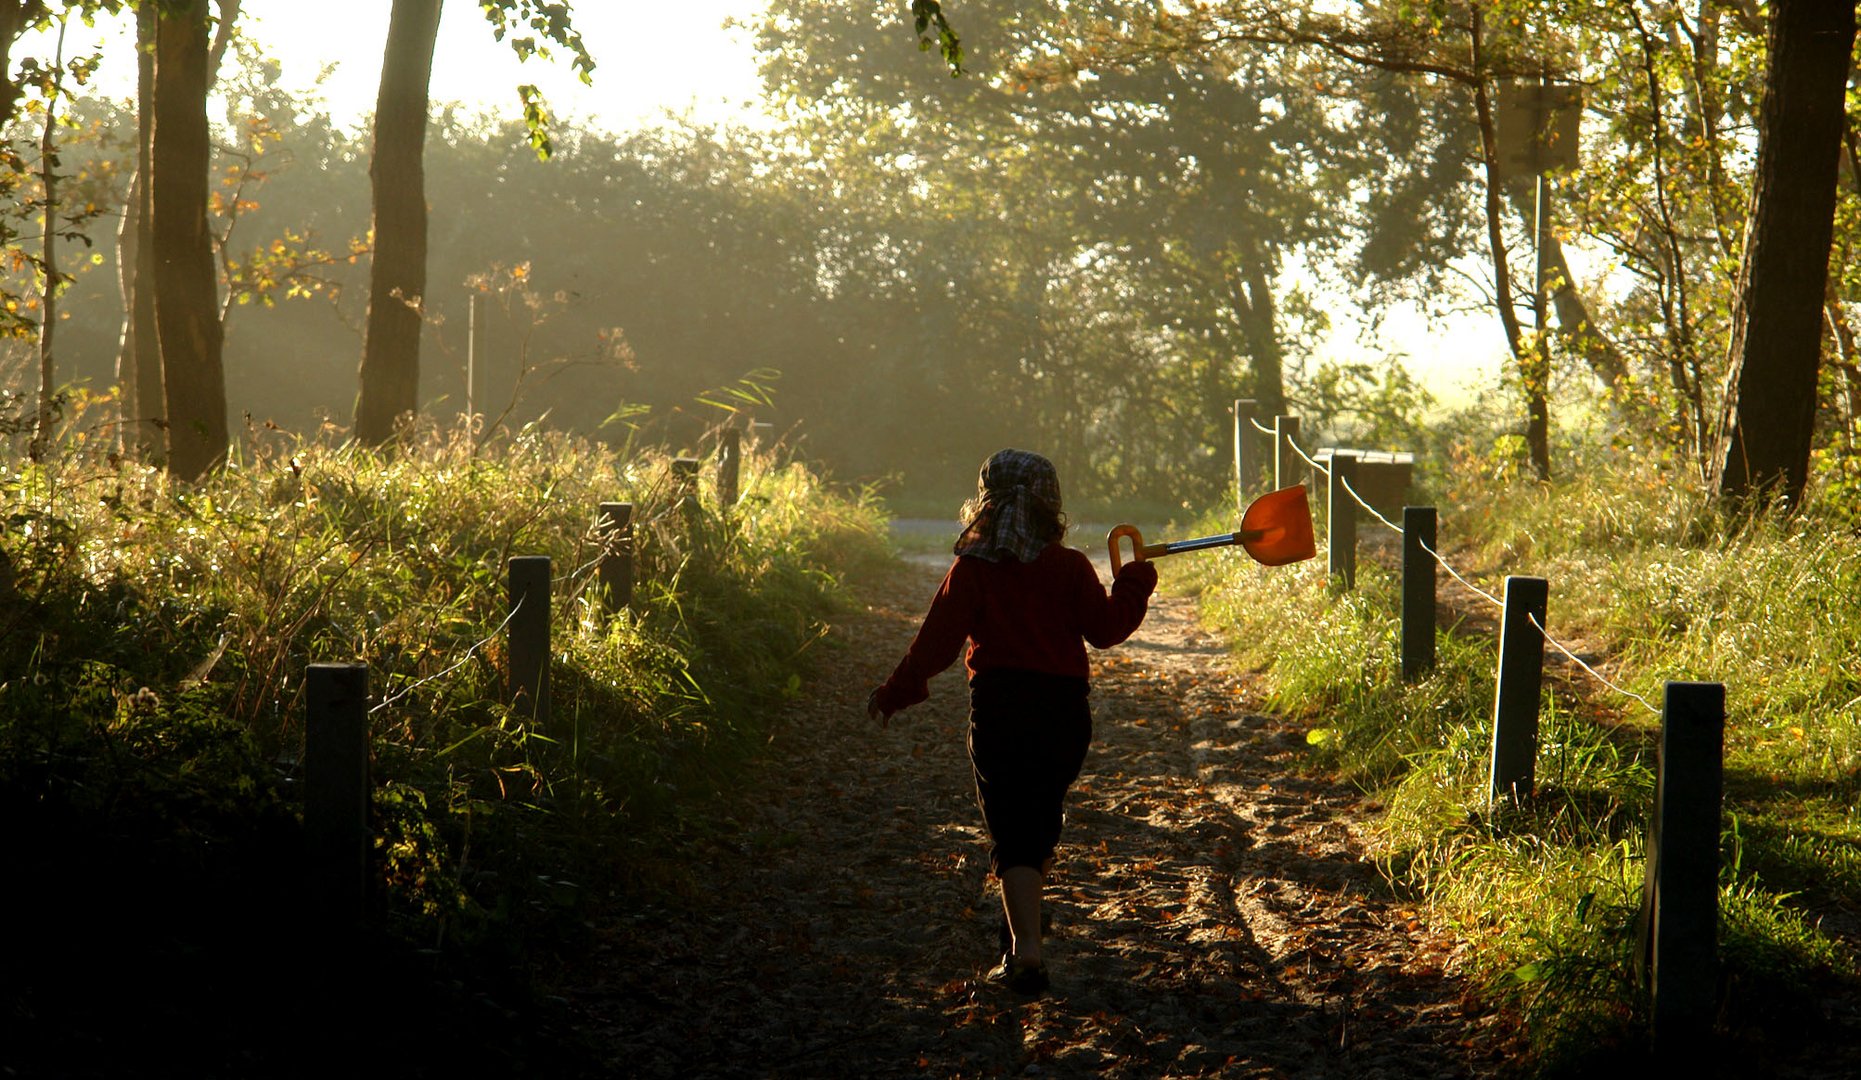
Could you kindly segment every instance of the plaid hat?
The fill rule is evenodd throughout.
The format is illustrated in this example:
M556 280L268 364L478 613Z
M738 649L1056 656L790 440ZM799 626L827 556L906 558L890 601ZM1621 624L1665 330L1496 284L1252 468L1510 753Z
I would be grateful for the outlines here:
M953 548L956 556L972 555L994 563L1009 555L1026 564L1035 560L1051 539L1036 511L1044 508L1050 516L1059 514L1062 505L1056 470L1046 457L1027 451L1006 448L992 455L983 465L979 477L977 497L965 509L970 516Z

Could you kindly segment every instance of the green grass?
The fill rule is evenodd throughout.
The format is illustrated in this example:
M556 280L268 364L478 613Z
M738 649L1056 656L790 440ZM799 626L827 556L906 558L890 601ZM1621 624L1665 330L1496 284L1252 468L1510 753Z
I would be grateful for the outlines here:
M891 565L882 515L868 497L831 491L801 465L758 455L746 460L741 503L720 511L707 472L700 515L689 521L676 504L669 457L655 451L619 453L572 438L531 431L486 450L432 431L395 455L278 436L249 440L226 470L192 487L79 442L47 465L0 463L0 814L27 842L13 872L39 884L29 896L36 942L18 968L44 977L9 981L0 1008L48 1027L102 1024L70 1010L64 972L101 971L198 988L250 943L311 921L299 868L304 666L317 661L363 661L370 667L376 932L437 986L506 984L527 965L578 952L592 913L631 893L677 890L694 837L704 836L716 797L734 790L783 699L798 692L847 580ZM506 707L503 686L505 560L515 553L553 558L552 717L536 723ZM635 504L638 589L633 610L608 618L595 600L596 506L615 499ZM219 1008L242 1009L230 985L208 995Z
M1484 459L1461 448L1437 480L1441 535L1450 561L1495 593L1505 572L1550 579L1549 632L1599 656L1610 679L1658 704L1665 679L1719 681L1727 686L1725 835L1720 900L1725 1034L1802 1039L1830 980L1856 976L1856 945L1817 928L1824 911L1861 912L1861 669L1860 540L1846 523L1853 508L1825 503L1790 521L1764 520L1734 529L1684 475L1632 460L1573 462L1578 478L1542 486L1494 476ZM1311 764L1350 776L1384 801L1377 851L1397 887L1415 892L1468 943L1466 969L1520 1016L1534 1044L1532 1071L1559 1075L1639 1052L1646 1012L1632 966L1658 720L1644 707L1580 674L1548 680L1541 710L1537 798L1525 809L1494 816L1486 808L1495 646L1491 635L1441 630L1435 673L1406 686L1395 671L1399 582L1389 569L1361 566L1357 591L1340 595L1323 579L1322 557L1314 563L1267 571L1235 558L1195 563L1206 618L1230 633L1238 659L1263 671L1272 705L1311 722Z

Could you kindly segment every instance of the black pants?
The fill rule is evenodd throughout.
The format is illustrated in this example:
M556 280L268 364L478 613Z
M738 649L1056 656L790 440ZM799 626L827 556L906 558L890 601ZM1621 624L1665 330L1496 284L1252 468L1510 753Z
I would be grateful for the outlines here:
M992 842L990 862L995 873L1017 866L1041 868L1053 854L1062 827L1064 794L1079 774L1092 733L1086 678L999 668L978 673L971 682L971 707L968 746L979 804Z

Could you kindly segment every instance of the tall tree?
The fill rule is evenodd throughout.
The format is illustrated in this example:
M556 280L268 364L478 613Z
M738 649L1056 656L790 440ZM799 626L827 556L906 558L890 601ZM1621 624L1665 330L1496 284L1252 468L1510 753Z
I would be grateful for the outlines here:
M1825 294L1850 62L1856 33L1855 4L1832 0L1773 0L1757 171L1750 209L1722 419L1717 484L1720 495L1731 500L1798 507L1806 484L1817 404Z
M64 48L70 13L64 12L58 20L57 43L50 84L46 91L40 150L40 176L43 204L40 259L42 318L39 330L39 384L35 430L29 448L29 457L35 461L42 461L50 443L54 413L55 369L54 346L58 320L57 302L60 280L56 251L58 202L57 113L64 77Z
M417 410L419 342L427 271L427 218L423 159L428 107L428 88L442 0L394 0L377 100L371 174L374 211L374 244L365 341L355 413L355 437L368 444L381 444L393 435L398 418Z
M209 74L208 0L163 0L156 30L149 183L156 329L161 348L168 441L168 469L179 478L196 480L223 459L228 442L221 325L218 317L217 276L207 218L211 148L206 108Z
M137 151L116 239L118 282L124 312L115 370L121 413L120 446L144 458L156 454L164 443L161 428L165 414L161 355L154 313L154 272L149 174L153 117L153 91L157 5L143 2L135 11L137 62ZM242 0L218 0L220 11L207 63L210 89L231 39Z
M371 266L369 306L355 415L355 437L376 445L390 438L400 417L417 409L421 315L426 285L426 213L423 160L429 78L442 0L394 0L378 97L371 174L374 204L374 255ZM498 40L506 40L520 60L551 57L550 41L568 50L571 64L586 85L595 63L569 20L569 4L547 0L485 0L479 5ZM551 154L549 111L535 85L517 86L531 143L541 159Z

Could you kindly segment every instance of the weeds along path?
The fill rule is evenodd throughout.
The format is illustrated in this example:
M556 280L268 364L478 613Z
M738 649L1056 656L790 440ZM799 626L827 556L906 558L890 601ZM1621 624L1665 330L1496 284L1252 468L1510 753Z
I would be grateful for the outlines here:
M861 712L866 693L902 654L943 568L915 563L836 634L840 650L780 722L763 763L717 838L693 852L688 895L678 904L620 915L606 927L579 983L565 990L615 1075L682 1077L787 1076L1440 1077L1492 1074L1506 1048L1506 1028L1442 973L1447 942L1428 933L1361 856L1354 791L1298 772L1304 731L1246 708L1246 676L1230 671L1218 642L1196 629L1191 602L1160 596L1138 637L1094 658L1095 742L1074 795L1050 896L1053 991L1029 1001L986 982L999 924L963 742L967 704L960 669L935 680L933 698L878 729Z

